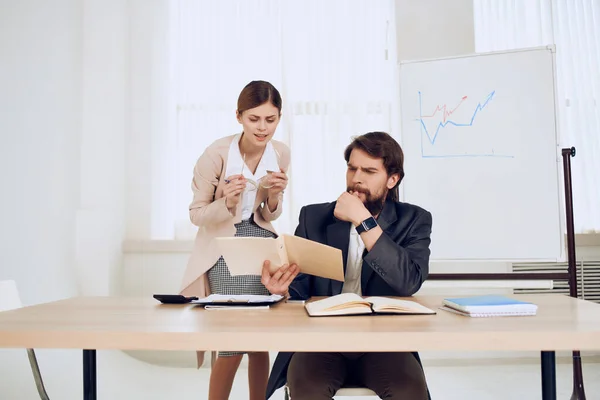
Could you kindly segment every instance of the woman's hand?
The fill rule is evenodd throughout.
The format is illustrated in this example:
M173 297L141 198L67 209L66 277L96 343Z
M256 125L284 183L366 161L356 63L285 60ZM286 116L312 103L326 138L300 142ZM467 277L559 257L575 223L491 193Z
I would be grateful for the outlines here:
M280 172L269 172L267 176L263 178L263 182L260 183L267 189L267 204L270 210L273 211L277 208L279 200L279 195L284 192L287 186L288 182L288 178L286 174L282 171Z
M237 205L241 198L241 194L244 190L247 183L246 179L243 175L237 174L239 175L233 175L224 180L226 183L223 190L223 197L225 197L225 201L226 207L230 210L234 209Z
M287 175L283 172L269 172L265 178L263 183L264 187L268 189L268 197L272 197L275 198L282 192L286 189L288 183L288 179Z

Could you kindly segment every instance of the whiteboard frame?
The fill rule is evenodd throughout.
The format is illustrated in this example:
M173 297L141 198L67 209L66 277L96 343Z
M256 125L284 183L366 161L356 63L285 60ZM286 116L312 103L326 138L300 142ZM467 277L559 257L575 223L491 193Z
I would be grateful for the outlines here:
M399 61L397 64L397 76L399 88L399 108L397 125L399 130L400 145L402 146L403 142L402 121L402 103L401 98L402 66L406 64L425 63L446 60L460 59L503 54L511 54L524 52L543 51L549 51L551 55L553 78L552 87L554 107L554 135L556 146L556 163L558 183L559 228L560 228L559 236L560 250L557 258L534 258L530 259L514 258L504 258L500 259L494 258L473 259L469 258L458 258L454 259L440 258L430 258L430 262L438 263L445 262L455 263L458 262L468 263L493 262L516 263L539 262L563 262L567 261L566 247L566 225L564 175L562 165L562 152L560 126L559 103L557 89L556 50L556 45L551 45L496 51L484 52L478 52L446 57ZM401 201L405 202L405 194L403 185L400 185L399 196Z

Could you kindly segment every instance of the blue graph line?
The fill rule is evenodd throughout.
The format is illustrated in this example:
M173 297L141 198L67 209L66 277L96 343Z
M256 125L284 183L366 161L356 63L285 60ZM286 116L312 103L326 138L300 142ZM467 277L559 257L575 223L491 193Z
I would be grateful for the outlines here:
M420 121L424 130L431 144L434 145L438 135L441 128L445 128L448 124L459 127L468 127L472 126L475 119L479 111L484 109L494 96L495 92L494 90L488 95L483 104L479 103L477 105L469 123L457 123L451 120L444 122L440 122L432 139L430 135L423 120L422 115L422 106L421 93L419 90L419 99L420 117Z
M424 155L422 152L422 158L461 158L482 157L486 157L507 158L514 158L514 156L510 155L492 154L494 153L488 154L467 154L445 155Z
M419 118L418 120L421 126L422 132L424 132L430 144L434 146L440 131L440 130L448 125L459 127L471 127L473 124L479 112L483 110L489 103L493 99L495 94L495 89L486 97L483 103L479 102L476 107L470 120L468 123L459 123L452 120L446 120L448 121L438 123L433 138L430 134L423 119L422 112L422 95L421 91L418 92L419 102ZM502 155L493 153L481 154L467 154L445 155L425 155L423 147L423 133L421 136L421 148L422 158L451 158L474 157L491 157L514 158L514 156L508 155Z

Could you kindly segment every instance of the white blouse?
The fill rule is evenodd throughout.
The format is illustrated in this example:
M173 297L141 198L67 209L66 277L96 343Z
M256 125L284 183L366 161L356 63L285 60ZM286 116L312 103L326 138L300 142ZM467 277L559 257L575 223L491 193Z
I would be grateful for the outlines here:
M342 289L342 293L354 293L362 296L361 278L362 274L363 254L365 247L361 237L356 230L356 228L351 224L349 245L346 270L345 275L345 281Z
M270 141L268 142L254 174L245 164L244 160L239 148L239 144L242 134L238 134L232 141L229 149L227 162L226 177L238 174L242 174L248 181L245 189L242 195L242 220L248 220L254 211L253 209L256 198L258 187L258 181L262 178L267 175L267 170L276 171L280 171L277 155Z

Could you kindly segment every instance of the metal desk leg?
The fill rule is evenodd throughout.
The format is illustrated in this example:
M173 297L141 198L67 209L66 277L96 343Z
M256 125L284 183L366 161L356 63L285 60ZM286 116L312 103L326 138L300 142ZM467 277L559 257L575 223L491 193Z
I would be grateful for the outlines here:
M556 400L557 396L556 391L556 376L555 351L541 351L541 369L542 391L542 400Z
M84 349L83 352L83 400L97 400L97 392L96 359L96 350L90 350Z
M581 357L580 351L573 351L572 355L573 369L573 391L571 396L571 400L586 400L586 397L584 388Z

